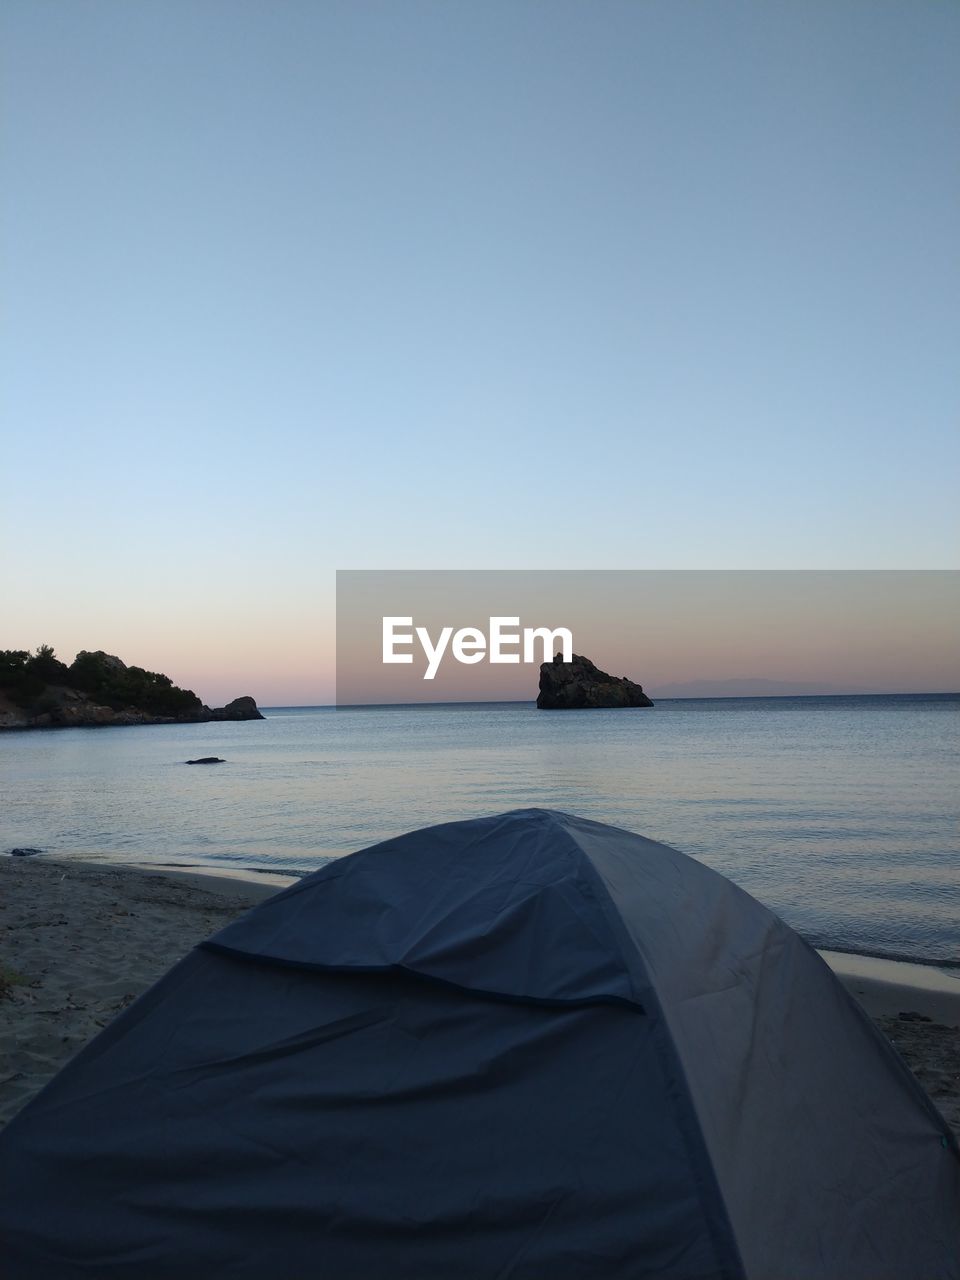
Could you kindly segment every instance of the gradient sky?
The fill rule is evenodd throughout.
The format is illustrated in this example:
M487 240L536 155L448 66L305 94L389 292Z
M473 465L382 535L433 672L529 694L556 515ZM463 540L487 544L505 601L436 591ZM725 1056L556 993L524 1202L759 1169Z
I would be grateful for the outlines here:
M956 565L960 306L960 170L955 157L960 110L960 6L933 0L628 0L430 0L6 0L2 12L3 488L0 647L104 648L170 675L212 702L249 692L264 704L332 699L335 568L942 568Z

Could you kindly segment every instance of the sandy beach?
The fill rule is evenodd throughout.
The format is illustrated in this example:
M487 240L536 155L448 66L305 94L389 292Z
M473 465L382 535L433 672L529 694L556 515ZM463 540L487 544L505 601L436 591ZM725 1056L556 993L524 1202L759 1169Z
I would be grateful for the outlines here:
M6 1123L51 1078L64 1063L193 946L290 880L279 876L242 878L219 874L40 859L0 858L0 1124ZM894 1044L956 1133L960 1134L960 978L927 967L826 952L827 961Z

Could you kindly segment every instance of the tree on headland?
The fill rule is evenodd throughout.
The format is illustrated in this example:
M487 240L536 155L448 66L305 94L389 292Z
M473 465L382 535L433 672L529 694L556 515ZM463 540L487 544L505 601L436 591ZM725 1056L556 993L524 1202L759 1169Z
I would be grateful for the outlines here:
M65 683L68 678L68 667L56 658L53 647L49 645L39 645L27 663L27 670L47 683Z
M48 685L65 683L68 678L68 668L56 658L52 646L40 645L32 656L27 650L0 650L0 688L19 705L27 705L41 694Z

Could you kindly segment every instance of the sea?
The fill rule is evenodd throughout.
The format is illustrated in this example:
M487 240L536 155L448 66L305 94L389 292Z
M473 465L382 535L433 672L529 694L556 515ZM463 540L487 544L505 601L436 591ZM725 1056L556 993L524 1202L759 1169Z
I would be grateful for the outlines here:
M0 733L0 853L30 845L47 856L300 874L384 839L434 823L534 806L562 810L629 829L682 850L733 880L778 913L816 946L960 968L960 694L661 700L649 710L539 712L533 703L438 704L414 706L265 708L263 722L23 731ZM187 767L188 758L222 756L225 764Z

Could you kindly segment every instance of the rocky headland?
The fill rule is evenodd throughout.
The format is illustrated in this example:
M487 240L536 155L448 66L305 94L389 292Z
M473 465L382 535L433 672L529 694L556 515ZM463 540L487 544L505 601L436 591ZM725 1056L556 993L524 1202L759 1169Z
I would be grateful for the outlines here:
M243 695L220 708L209 708L190 690L180 689L165 675L126 665L122 660L103 651L81 651L69 667L58 660L49 646L42 646L32 655L25 651L0 651L0 729L119 726L264 719L252 697Z
M559 652L551 662L541 664L537 708L544 709L626 708L650 707L654 705L640 685L624 677L613 676L599 669L589 658L573 653L571 662L564 662Z

